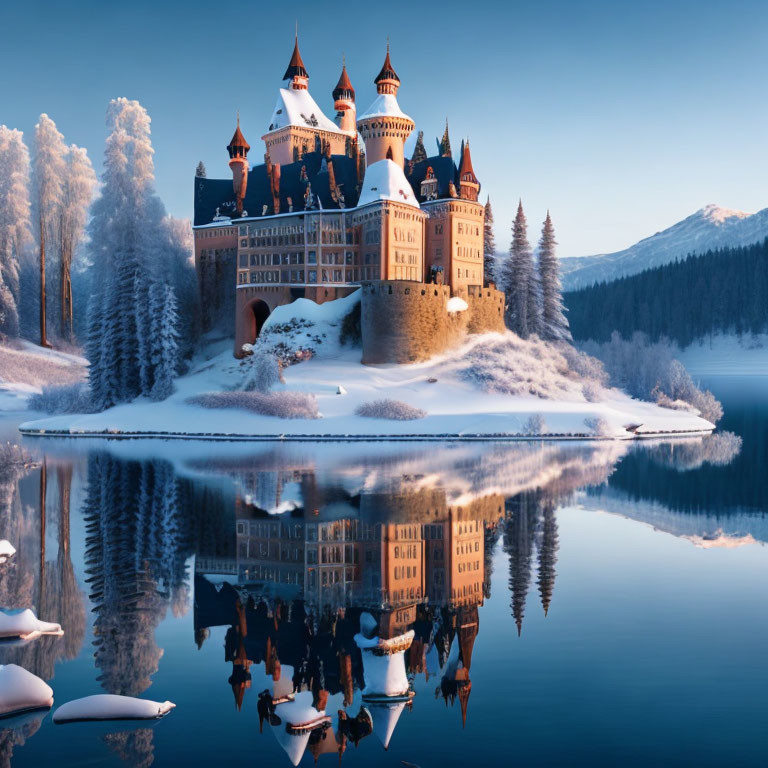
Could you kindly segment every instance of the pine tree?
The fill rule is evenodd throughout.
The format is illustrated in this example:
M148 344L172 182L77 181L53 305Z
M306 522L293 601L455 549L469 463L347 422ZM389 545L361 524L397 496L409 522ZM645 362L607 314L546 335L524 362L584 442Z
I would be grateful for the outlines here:
M531 270L528 285L528 292L526 305L527 317L527 326L529 336L534 335L541 336L542 330L542 293L537 264L532 253L531 258Z
M512 229L512 238L509 255L503 267L503 288L507 297L508 327L522 338L527 338L529 334L528 321L529 315L528 306L531 279L533 272L533 259L531 249L527 237L527 221L520 201Z
M547 216L544 223L538 249L538 270L541 289L541 334L542 338L552 341L572 341L571 334L563 305L561 285L559 275L559 267L555 251L556 243L553 224L548 211Z
M427 160L427 154L423 140L423 131L419 130L412 158L412 162L415 164Z
M107 115L109 134L106 146L101 196L94 202L90 231L90 252L100 287L96 296L101 306L91 304L87 351L90 362L90 380L95 402L101 409L142 395L150 395L155 386L154 372L148 373L154 362L150 343L154 332L153 317L143 318L145 307L162 308L149 300L153 284L168 282L168 238L165 226L165 210L153 190L154 175L149 116L139 102L117 99L110 103ZM149 353L150 363L139 357Z
M207 178L207 173L206 168L203 161L199 161L199 162L196 168L195 176L198 178Z
M177 316L176 301L172 286L167 283L155 283L150 299L151 313L153 331L153 343L152 358L154 383L151 392L152 400L163 400L170 396L174 390L173 381L175 376L178 356Z
M40 302L40 346L50 346L47 336L47 287L46 260L52 258L57 260L60 256L61 234L61 212L64 201L64 180L66 173L66 147L63 136L57 129L55 124L46 114L42 114L35 129L33 173L34 191L34 209L39 251Z
M495 270L495 256L496 248L495 237L493 229L494 222L493 213L489 197L485 205L484 230L484 284L489 284L496 281Z
M30 224L30 204L28 187L30 166L28 150L23 141L22 131L10 129L3 125L0 129L0 334L14 337L19 334L19 282L21 257L32 240Z

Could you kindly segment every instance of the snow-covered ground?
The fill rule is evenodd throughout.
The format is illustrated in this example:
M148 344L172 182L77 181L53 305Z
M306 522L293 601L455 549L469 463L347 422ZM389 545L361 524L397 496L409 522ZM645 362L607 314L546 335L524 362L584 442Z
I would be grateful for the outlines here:
M22 340L15 344L0 344L0 411L21 411L26 408L27 400L31 394L39 393L44 386L61 386L84 380L86 376L87 362L82 356L40 347L28 341Z
M712 374L735 375L768 375L768 334L740 336L728 334L700 340L680 351L677 357L693 376Z
M177 381L177 390L168 400L157 403L142 398L97 414L56 416L24 423L21 430L31 434L110 435L268 439L372 439L510 438L531 436L531 417L544 428L545 437L574 438L602 437L628 439L635 435L625 427L639 424L638 435L681 433L698 434L709 432L714 426L692 412L671 410L635 400L615 390L603 390L603 402L587 402L580 382L557 371L553 362L543 358L541 346L520 341L514 354L515 376L535 390L545 386L557 394L556 399L484 391L469 379L459 363L480 344L503 338L498 334L471 337L463 348L422 363L407 365L361 366L359 348L340 346L338 339L342 320L358 298L354 296L319 306L305 299L277 309L266 322L261 344L287 344L293 350L312 347L315 357L285 369L285 382L275 390L308 393L316 397L321 419L283 419L234 408L212 410L188 403L188 399L202 393L232 389L243 376L247 363L234 359L227 341L211 346L195 362L190 373ZM359 405L384 398L401 401L426 412L425 418L403 421L360 417L354 414ZM537 365L542 371L537 381Z

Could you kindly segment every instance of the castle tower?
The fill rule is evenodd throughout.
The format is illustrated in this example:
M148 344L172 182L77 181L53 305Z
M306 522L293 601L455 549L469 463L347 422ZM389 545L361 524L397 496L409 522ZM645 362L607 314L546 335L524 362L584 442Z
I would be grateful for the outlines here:
M302 160L306 154L321 150L323 146L330 145L332 154L345 154L350 134L342 131L336 123L326 116L310 94L308 86L309 76L300 53L297 35L290 61L282 80L290 81L287 87L279 89L277 101L266 132L262 137L269 160L275 165L285 166ZM354 103L354 94L352 90L352 103Z
M245 139L240 129L239 115L238 114L236 130L230 143L227 147L230 159L229 166L232 171L233 177L233 187L236 198L237 211L238 216L242 216L243 210L243 203L246 193L249 167L247 156L250 146Z
M414 121L401 111L396 97L400 84L400 80L391 63L388 44L384 65L375 80L378 95L366 112L358 118L357 126L365 142L367 165L370 166L381 160L390 159L402 170L404 163L404 143L415 127Z
M332 94L334 101L334 108L336 111L336 123L341 130L356 137L356 117L355 92L350 81L345 65L343 65L341 74L338 82Z
M307 90L309 77L301 56L298 45L298 35L296 34L294 47L290 62L284 75L283 80L291 80L289 88L293 90Z
M468 139L466 143L462 142L462 153L459 170L459 197L477 203L480 189L480 184L473 170L469 144Z

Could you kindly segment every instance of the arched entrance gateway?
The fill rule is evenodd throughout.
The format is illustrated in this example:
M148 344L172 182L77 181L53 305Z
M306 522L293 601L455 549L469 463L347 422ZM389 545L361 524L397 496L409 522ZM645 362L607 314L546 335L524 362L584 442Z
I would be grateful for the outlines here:
M269 305L262 299L254 298L239 310L236 326L236 333L235 356L241 357L243 344L253 344L258 337L265 322L271 313Z

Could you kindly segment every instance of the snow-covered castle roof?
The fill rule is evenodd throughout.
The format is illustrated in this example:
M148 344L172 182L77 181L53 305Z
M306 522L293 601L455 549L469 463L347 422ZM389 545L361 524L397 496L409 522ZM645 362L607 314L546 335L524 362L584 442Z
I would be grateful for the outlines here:
M268 133L289 126L294 126L315 128L336 133L342 133L337 125L324 114L307 89L280 89L278 93L277 102L269 124Z
M396 96L392 94L382 93L377 96L367 110L356 119L361 120L374 117L396 117L408 120L412 119L400 109Z
M419 204L409 183L402 169L390 159L384 159L367 166L358 203L361 206L381 200L387 200L406 204L419 208Z

